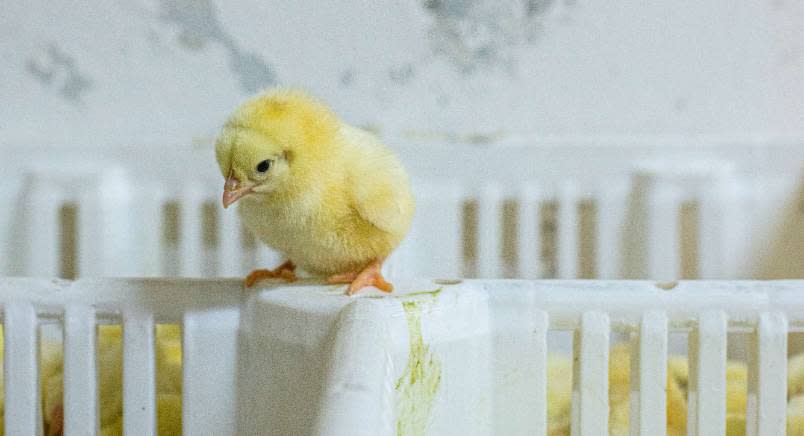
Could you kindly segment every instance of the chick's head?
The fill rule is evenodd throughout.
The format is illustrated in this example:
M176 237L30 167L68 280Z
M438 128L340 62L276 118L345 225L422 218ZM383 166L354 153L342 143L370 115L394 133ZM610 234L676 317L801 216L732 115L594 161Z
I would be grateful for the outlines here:
M302 182L297 177L311 173L309 169L333 153L336 147L339 122L333 113L319 101L299 91L285 90L272 90L259 95L247 101L234 112L224 126L216 144L216 157L225 181L223 197L223 206L227 207L246 195L263 195L287 189Z

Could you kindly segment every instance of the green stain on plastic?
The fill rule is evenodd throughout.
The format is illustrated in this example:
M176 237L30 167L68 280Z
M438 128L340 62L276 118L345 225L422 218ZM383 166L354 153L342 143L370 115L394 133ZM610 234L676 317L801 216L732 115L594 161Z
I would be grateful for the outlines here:
M429 295L435 298L436 297L440 294L443 288L438 288L438 289L427 291L419 291L406 294L399 295L398 298L404 298L408 297L425 295Z
M433 403L439 388L441 380L441 364L435 356L431 353L429 345L424 343L422 334L421 321L421 315L424 307L428 306L434 302L441 289L433 291L423 291L405 295L400 297L428 295L433 298L419 298L402 301L402 306L405 311L409 334L409 359L402 375L396 382L395 387L398 394L397 401L397 436L424 436L432 409Z
M426 295L437 297L441 292L443 288L440 287L434 290L419 291L402 294L380 295L375 295L364 297L362 298L377 299L393 298L396 299L407 299L411 297Z

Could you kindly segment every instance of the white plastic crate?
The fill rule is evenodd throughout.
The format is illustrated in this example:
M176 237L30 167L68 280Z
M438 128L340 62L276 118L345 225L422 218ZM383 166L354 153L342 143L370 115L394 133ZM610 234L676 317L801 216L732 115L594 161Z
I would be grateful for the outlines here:
M418 202L412 233L388 262L391 276L456 276L490 278L647 278L666 281L678 278L726 279L804 277L804 212L804 141L708 141L676 140L547 142L522 140L487 145L426 143L392 138L386 141L397 150L410 172ZM0 273L5 275L68 276L162 276L209 277L242 275L255 266L271 266L279 257L239 235L237 214L219 207L222 182L210 144L197 148L182 146L107 148L93 146L52 148L19 145L4 147L0 170L5 175L0 187Z
M337 288L306 284L245 293L236 281L92 280L67 281L3 279L0 284L5 326L6 434L37 434L38 418L35 361L36 324L62 324L65 330L65 400L68 432L93 434L94 405L93 327L96 322L123 322L125 330L125 424L128 434L151 434L154 426L153 323L163 322L184 324L184 434L395 434L401 424L409 435L425 429L430 435L543 434L546 348L576 354L573 405L574 434L606 434L605 394L609 335L633 340L640 377L633 377L633 427L648 435L662 435L662 370L673 335L689 333L689 353L694 366L689 415L691 434L720 434L723 426L722 373L733 333L754 337L743 350L753 373L747 410L753 434L777 434L784 422L784 368L788 332L802 329L802 282L683 282L668 292L648 282L468 282L450 286L403 277L644 278L667 281L681 277L722 279L804 277L804 236L802 214L804 162L801 142L758 142L536 143L439 145L397 141L400 155L411 172L419 205L413 230L387 267L400 290L389 298L345 298ZM277 264L279 256L243 237L222 238L241 233L237 216L219 208L220 180L210 148L6 148L0 169L6 175L0 185L0 275L91 277L172 275L190 277L242 276L252 267ZM426 411L404 398L421 392L396 388L410 362L411 344L430 353L441 379ZM552 338L559 332L574 332L574 344ZM445 287L440 293L404 296Z
M65 321L65 423L69 434L94 434L96 416L88 405L97 404L93 351L96 319L120 319L123 324L124 423L126 434L151 435L155 425L153 322L183 323L184 337L183 423L185 434L314 435L546 435L548 332L574 331L573 435L604 435L608 427L608 358L611 332L627 333L634 353L631 395L633 434L663 436L665 425L665 377L669 333L682 331L690 336L689 434L710 435L725 433L725 383L727 332L738 331L751 335L747 414L749 434L778 435L785 433L787 333L804 331L804 281L738 282L682 281L672 288L638 281L411 281L399 283L399 292L390 297L370 292L351 298L342 294L343 286L320 286L305 282L244 293L239 282L231 280L80 280L75 282L34 279L3 279L0 283L5 332L5 434L35 435L39 424L36 346L38 324Z

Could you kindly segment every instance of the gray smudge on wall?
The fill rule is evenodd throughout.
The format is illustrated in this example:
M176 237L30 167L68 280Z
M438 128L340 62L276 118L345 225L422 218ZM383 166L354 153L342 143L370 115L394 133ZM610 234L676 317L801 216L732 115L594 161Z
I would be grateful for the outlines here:
M389 70L389 78L394 82L398 84L404 84L410 81L413 77L415 72L414 68L412 64L405 64L398 67Z
M555 6L556 0L423 0L423 8L434 18L429 37L433 50L436 54L444 57L465 74L470 74L479 70L499 68L509 71L515 67L517 51L521 46L534 42L542 31L546 14ZM571 5L571 1L565 1L563 5Z
M349 69L342 72L339 79L340 84L344 87L348 87L352 85L354 81L355 77L355 73L353 70Z
M162 12L160 18L167 22L179 25L182 32L179 37L179 43L187 49L192 50L202 49L209 42L218 42L229 52L231 69L238 75L241 89L248 93L253 93L269 85L276 83L276 74L270 65L259 54L245 52L227 32L220 25L214 5L211 0L161 0Z
M548 11L550 7L551 7L555 0L527 0L525 6L527 15L530 16L541 15Z
M92 80L79 70L73 57L64 52L56 43L50 43L42 53L27 60L26 67L27 72L41 83L43 87L49 87L56 84L59 94L65 99L72 103L80 103L83 94L92 87Z

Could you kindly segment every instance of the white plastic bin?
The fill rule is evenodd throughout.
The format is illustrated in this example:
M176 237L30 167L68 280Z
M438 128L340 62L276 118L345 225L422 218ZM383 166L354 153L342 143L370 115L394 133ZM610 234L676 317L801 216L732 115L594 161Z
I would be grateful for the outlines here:
M5 435L34 435L42 425L36 380L38 325L61 325L65 341L65 426L73 434L92 434L96 430L95 323L118 322L124 324L124 424L127 434L148 435L154 433L154 323L183 324L183 428L185 434L449 435L546 434L547 350L574 354L572 429L574 435L607 434L607 360L612 336L632 343L632 434L663 435L664 375L667 352L687 347L692 366L689 400L689 434L723 434L726 351L738 343L750 366L747 414L750 434L778 435L785 424L785 375L788 333L803 331L804 281L673 281L679 279L804 278L804 234L801 204L804 200L804 141L516 141L491 145L418 143L391 139L411 173L419 206L411 233L386 266L398 290L390 296L368 293L348 299L341 288L309 282L244 291L239 279L98 279L125 276L241 277L252 268L274 266L280 256L243 235L236 214L218 206L221 180L210 147L2 147L0 192L0 276L45 276L0 280L4 328ZM434 281L409 277L654 279L665 282L660 287L648 281Z
M418 205L411 233L387 264L389 275L405 277L552 278L706 279L789 278L804 277L804 218L800 205L804 200L804 141L741 141L676 139L554 141L521 139L485 145L424 143L402 138L386 140L397 151L411 174ZM245 275L251 268L270 266L281 259L240 233L236 213L220 208L221 177L215 163L211 145L200 148L177 146L112 148L99 146L43 147L3 145L0 168L0 274L75 277L120 276L159 276L212 277Z
M245 294L235 281L147 280L81 280L74 282L6 278L0 282L5 332L5 434L37 434L36 325L66 318L66 425L73 429L93 430L91 409L69 405L95 404L92 326L96 319L122 319L124 330L124 421L127 434L153 435L154 418L153 322L182 322L184 334L184 434L315 435L546 435L548 332L574 332L573 434L592 435L608 434L608 360L611 332L627 333L632 345L634 372L631 391L633 434L662 435L665 427L665 376L669 334L676 331L690 334L690 372L688 428L693 435L725 434L726 333L736 330L750 334L747 419L751 434L776 435L784 433L787 396L787 334L804 330L804 281L736 282L683 281L672 287L632 281L406 281L393 296L369 292L353 298L342 295L343 286L322 286L309 282L268 287Z

